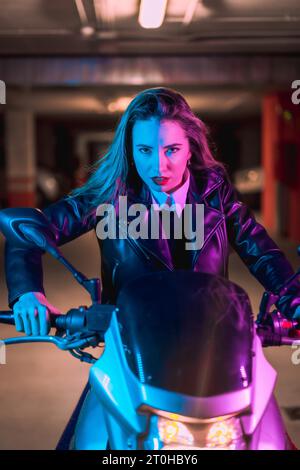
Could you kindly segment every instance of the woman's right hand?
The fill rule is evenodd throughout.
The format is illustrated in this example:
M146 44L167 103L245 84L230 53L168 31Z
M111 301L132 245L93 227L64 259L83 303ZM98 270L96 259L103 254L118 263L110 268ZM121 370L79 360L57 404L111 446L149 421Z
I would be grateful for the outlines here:
M18 301L13 306L13 311L15 322L16 330L20 332L25 332L26 335L41 335L43 336L48 334L50 330L50 313L55 314L61 314L61 312L48 302L44 294L40 292L27 292L19 297Z

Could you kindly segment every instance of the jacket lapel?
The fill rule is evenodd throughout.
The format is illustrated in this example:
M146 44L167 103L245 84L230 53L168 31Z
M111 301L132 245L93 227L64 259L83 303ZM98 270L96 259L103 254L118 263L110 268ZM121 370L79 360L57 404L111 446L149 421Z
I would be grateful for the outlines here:
M154 257L170 270L174 269L172 262L172 258L168 244L168 240L162 238L156 239L149 237L146 239L140 238L136 240L129 240L129 242L133 243L143 251L144 250L149 254ZM144 184L141 193L137 196L132 192L128 190L127 197L128 207L132 204L137 204L137 203L145 205L148 208L145 212L143 220L143 224L146 227L150 227L151 211L152 198L150 190ZM135 218L135 216L128 216L128 225L131 220Z
M187 195L187 200L186 202L192 205L192 221L196 220L196 204L204 204L204 223L203 244L201 249L187 250L187 255L190 260L190 265L193 269L201 251L210 239L220 224L223 220L223 215L217 210L211 207L205 203L205 199L222 183L222 178L214 172L207 170L202 171L197 177L191 174L190 186Z

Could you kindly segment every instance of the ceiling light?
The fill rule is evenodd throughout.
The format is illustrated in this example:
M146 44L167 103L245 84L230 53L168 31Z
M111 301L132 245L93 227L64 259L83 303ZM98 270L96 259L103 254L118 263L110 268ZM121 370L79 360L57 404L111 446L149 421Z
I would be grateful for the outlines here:
M162 24L164 20L165 14L166 12L167 0L141 0L140 7L139 16L138 20L140 24L143 28L152 29L159 28Z
M119 98L114 101L112 101L108 104L108 108L109 112L121 112L125 111L129 104L132 100L133 99L132 97L124 96Z

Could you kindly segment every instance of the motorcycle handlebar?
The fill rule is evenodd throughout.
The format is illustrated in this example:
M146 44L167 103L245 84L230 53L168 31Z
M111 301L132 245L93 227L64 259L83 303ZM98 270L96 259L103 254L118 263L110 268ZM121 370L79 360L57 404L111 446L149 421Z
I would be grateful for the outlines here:
M6 311L2 311L0 314L0 323L14 325L15 323L13 314L14 313L10 310Z
M84 306L70 309L66 314L50 314L50 325L60 330L68 330L68 332L72 334L78 332L86 332L103 334L107 329L109 325L113 311L118 311L118 309L115 305L95 303L88 308ZM15 325L14 315L12 310L8 310L6 311L0 311L0 323Z
M12 310L8 310L6 311L1 311L0 314L0 323L4 324L15 325L15 321L13 312ZM60 328L60 325L62 322L61 318L66 316L62 314L60 315L55 314L50 314L50 321L51 327L55 327Z
M50 326L60 330L67 330L71 333L87 331L92 332L104 333L109 325L112 312L117 306L98 304L92 306L88 309L81 307L77 309L71 309L65 314L50 314ZM292 321L282 318L276 321L275 315L272 326L257 324L257 332L261 339L264 347L269 346L273 346L290 345L300 341L300 330L295 328L298 322ZM12 310L0 311L0 323L15 325L14 315ZM289 334L293 331L293 335Z

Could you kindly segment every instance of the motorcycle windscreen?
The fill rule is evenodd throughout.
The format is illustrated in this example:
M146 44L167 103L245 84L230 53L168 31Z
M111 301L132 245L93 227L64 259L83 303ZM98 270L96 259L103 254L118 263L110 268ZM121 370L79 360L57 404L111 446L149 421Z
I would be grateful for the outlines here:
M243 289L222 277L208 274L185 271L163 272L149 273L125 285L119 295L117 301L120 332L128 365L141 383L179 393L197 397L207 397L235 391L248 387L251 382L251 355L253 319L249 298Z

